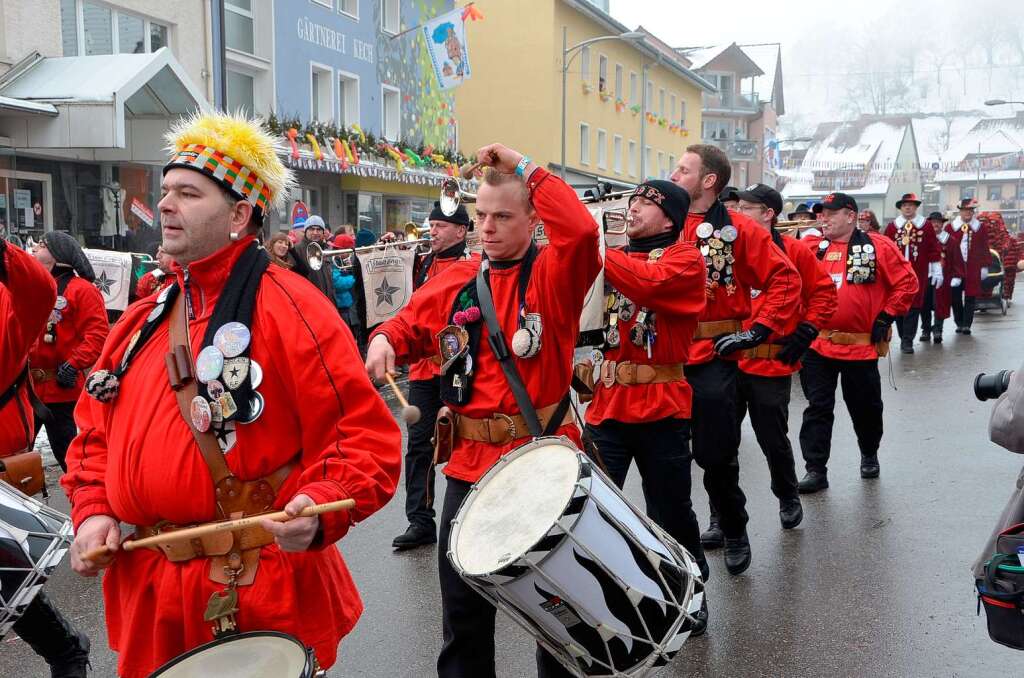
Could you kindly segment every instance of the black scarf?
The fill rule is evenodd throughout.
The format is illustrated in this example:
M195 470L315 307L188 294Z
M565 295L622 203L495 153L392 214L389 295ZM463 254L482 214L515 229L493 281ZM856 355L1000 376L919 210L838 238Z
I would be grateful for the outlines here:
M469 337L467 353L452 364L447 373L441 376L441 398L448 405L466 405L472 396L472 383L476 368L485 323L482 318L478 321L464 325ZM520 319L525 305L525 296L534 263L538 254L537 245L532 241L529 248L521 260L497 262L489 262L490 267L498 269L510 268L520 263L518 285L518 312ZM455 297L448 320L449 325L453 325L455 313L471 307L480 308L479 296L476 290L476 277L472 276ZM473 370L467 370L466 356L469 356ZM490 288L489 274L485 273L485 280ZM462 382L462 387L456 386L456 381Z
M446 249L436 253L432 252L422 258L414 280L414 289L421 287L427 280L428 273L432 264L435 259L452 259L464 257L467 249L466 240L462 240Z
M630 238L628 244L626 251L644 252L648 253L659 248L666 248L677 242L679 238L679 231L674 228L666 232L643 238Z
M875 283L877 276L877 256L869 234L859 228L855 228L847 244L846 281L851 284L866 284ZM817 254L819 260L823 259L830 245L830 241L823 238L819 243ZM865 246L869 247L870 251L865 251Z

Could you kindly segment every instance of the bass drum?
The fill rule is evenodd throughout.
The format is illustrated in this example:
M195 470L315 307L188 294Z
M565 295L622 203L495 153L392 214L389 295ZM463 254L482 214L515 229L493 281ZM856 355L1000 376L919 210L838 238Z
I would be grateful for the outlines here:
M151 678L314 678L318 671L312 650L305 648L298 640L284 633L268 631L242 633L218 639L194 649L172 660L152 674Z
M667 663L683 646L704 597L699 568L688 552L626 499L603 473L565 437L536 439L502 457L469 492L452 523L448 557L461 578L514 619L576 676L609 676L635 678Z

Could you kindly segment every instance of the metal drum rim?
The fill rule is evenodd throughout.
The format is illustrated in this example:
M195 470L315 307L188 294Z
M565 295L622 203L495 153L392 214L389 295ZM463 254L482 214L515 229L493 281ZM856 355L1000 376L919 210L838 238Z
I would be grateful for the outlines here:
M169 669L173 668L193 656L217 646L227 644L242 638L275 637L281 638L291 641L303 650L306 661L304 672L310 676L314 676L315 665L312 650L308 648L297 638L283 632L268 630L263 630L237 633L213 640L196 647L160 666L154 673L150 674L149 678L158 678Z

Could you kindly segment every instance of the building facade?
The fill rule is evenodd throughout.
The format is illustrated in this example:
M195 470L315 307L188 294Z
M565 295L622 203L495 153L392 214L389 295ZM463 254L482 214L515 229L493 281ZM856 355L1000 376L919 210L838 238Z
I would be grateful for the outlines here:
M561 171L563 142L567 180L581 188L602 181L617 187L631 186L647 177L667 177L684 147L699 140L701 93L713 88L683 65L679 58L652 35L638 28L638 40L602 40L570 52L565 81L565 111L562 107L563 31L568 48L600 36L619 35L630 31L595 4L582 0L538 0L528 3L481 0L476 3L487 18L468 27L469 50L474 63L474 77L456 90L460 143L467 151L498 140L530 155L537 162L555 171Z

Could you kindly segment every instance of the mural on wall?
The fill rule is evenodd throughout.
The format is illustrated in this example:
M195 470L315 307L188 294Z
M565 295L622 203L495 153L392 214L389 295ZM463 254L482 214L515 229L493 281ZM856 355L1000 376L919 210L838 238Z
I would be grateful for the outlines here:
M454 149L457 144L457 126L454 109L454 96L439 87L427 45L421 30L409 30L453 9L452 0L414 0L402 2L400 34L391 37L379 31L377 41L377 69L380 82L401 89L401 131L403 137L439 148ZM375 3L376 20L379 24L382 3Z

